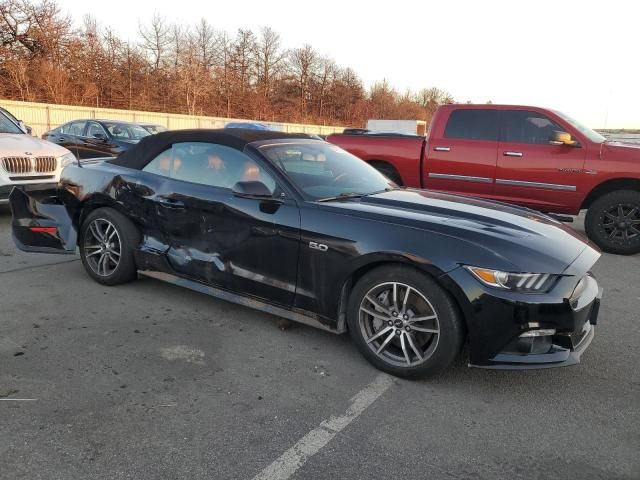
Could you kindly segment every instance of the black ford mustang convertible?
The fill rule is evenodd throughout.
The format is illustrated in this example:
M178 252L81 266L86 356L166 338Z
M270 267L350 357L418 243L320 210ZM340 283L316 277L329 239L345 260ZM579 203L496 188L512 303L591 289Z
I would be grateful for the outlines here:
M470 365L497 368L532 368L575 364L593 338L601 291L590 270L600 254L571 229L552 218L526 209L461 196L399 188L370 166L337 147L309 137L265 131L235 129L176 131L149 136L119 158L84 161L65 167L59 186L15 188L10 195L15 243L23 250L54 253L79 251L87 273L100 284L113 285L135 280L139 273L337 333L349 332L360 351L375 367L402 377L428 376L448 366L467 344Z

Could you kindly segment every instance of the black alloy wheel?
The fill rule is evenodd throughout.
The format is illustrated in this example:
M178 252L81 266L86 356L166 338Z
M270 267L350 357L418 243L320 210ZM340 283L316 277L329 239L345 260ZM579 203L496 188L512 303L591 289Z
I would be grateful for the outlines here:
M595 243L605 252L627 255L640 252L640 192L629 190L610 192L596 200L589 208L585 221L585 229L588 236Z

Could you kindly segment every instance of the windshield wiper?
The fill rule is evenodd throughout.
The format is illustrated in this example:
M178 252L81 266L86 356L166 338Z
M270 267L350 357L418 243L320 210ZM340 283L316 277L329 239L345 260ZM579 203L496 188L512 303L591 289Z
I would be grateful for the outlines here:
M386 192L394 190L393 188L384 188L386 189L367 193L346 192L338 195L319 199L315 202L324 202L341 200L359 198Z
M383 193L396 190L398 189L389 187L382 190L372 192L362 195L365 196L369 196Z
M347 193L342 193L336 196L334 196L323 198L316 200L316 202L324 202L340 200L348 199L359 198L365 195L366 194L361 193L349 192L345 192Z

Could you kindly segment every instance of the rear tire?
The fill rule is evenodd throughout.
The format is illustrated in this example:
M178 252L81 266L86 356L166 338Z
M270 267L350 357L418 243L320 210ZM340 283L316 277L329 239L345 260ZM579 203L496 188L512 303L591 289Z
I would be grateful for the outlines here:
M381 173L391 180L399 186L403 185L402 179L397 171L393 166L383 163L373 162L371 165L375 168Z
M99 283L110 286L126 283L137 278L137 270L134 254L135 249L140 241L140 234L133 222L117 211L111 208L100 208L91 212L82 224L79 244L81 260L88 274Z
M640 253L640 192L631 190L620 190L608 193L596 199L588 209L585 220L585 230L589 238L605 252L626 255Z
M357 347L369 362L379 369L396 376L413 379L436 375L449 366L460 352L464 338L464 325L462 317L450 295L432 279L426 275L409 267L394 265L379 267L367 273L356 284L349 298L347 316L349 332ZM396 291L396 300L392 299Z

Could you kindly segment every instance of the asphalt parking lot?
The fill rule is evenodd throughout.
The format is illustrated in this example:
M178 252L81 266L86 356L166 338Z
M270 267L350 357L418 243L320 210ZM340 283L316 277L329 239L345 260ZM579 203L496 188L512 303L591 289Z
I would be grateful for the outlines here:
M0 207L0 479L128 479L307 478L526 479L569 478L640 479L640 257L603 256L594 269L605 292L595 339L577 367L521 372L469 369L462 360L437 379L414 382L394 379L375 370L358 353L347 338L299 325L281 331L277 318L149 279L110 289L89 280L77 257L19 253L10 240L9 209Z

